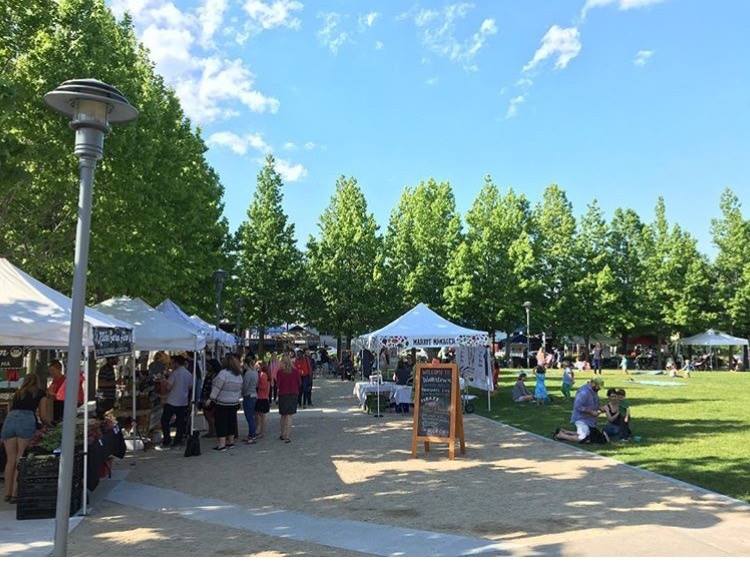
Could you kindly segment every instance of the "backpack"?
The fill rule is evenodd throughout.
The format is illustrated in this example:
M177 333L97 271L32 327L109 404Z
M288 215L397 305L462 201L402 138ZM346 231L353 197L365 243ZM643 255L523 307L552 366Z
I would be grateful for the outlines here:
M184 455L186 457L197 456L201 456L200 431L193 431L188 438L186 444Z

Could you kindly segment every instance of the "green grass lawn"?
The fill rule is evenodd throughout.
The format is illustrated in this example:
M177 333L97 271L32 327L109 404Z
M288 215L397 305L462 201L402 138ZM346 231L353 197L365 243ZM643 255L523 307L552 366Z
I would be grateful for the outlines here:
M750 373L709 372L694 373L690 379L671 379L667 376L625 375L618 371L604 371L605 385L599 399L606 403L606 388L621 387L626 390L631 409L633 435L642 437L640 442L619 443L603 446L585 445L581 447L639 467L663 474L743 500L750 501ZM510 397L516 373L506 369L501 376L499 389L493 395L492 410L487 412L485 392L478 392L477 413L525 430L549 437L558 426L574 429L569 423L573 400L564 400L560 391L561 371L552 369L547 375L546 384L553 404L539 407L527 404L515 404ZM684 386L658 386L637 383L638 381L680 381ZM576 389L594 375L590 372L576 372ZM535 380L531 374L525 383L533 394Z

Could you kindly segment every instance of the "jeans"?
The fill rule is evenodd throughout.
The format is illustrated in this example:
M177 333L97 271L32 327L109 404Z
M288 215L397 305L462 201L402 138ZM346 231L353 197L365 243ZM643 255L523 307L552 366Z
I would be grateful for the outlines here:
M298 405L312 405L311 397L312 387L312 376L302 376L302 382L300 391L298 395Z
M247 421L249 430L249 437L255 437L256 433L255 414L255 408L257 397L243 397L243 409L246 421Z
M165 403L161 419L161 424L163 435L163 445L171 445L171 441L170 423L173 416L176 416L176 433L174 441L177 444L181 443L185 436L187 425L187 414L188 406L173 406Z

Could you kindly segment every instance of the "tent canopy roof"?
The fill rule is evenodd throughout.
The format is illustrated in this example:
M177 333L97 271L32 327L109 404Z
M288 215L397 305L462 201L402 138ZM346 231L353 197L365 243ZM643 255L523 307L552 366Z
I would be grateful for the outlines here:
M678 342L683 345L702 346L748 346L748 340L742 338L734 337L720 331L710 329L703 333L682 339Z
M135 345L136 350L202 350L205 346L205 338L187 325L168 317L150 306L140 298L118 297L104 301L95 307L100 311L119 318L132 324L137 330Z
M459 326L445 319L433 311L425 303L421 303L381 329L372 332L359 337L360 342L369 348L387 346L434 348L463 345L468 346L487 345L489 341L488 333Z
M52 348L68 348L72 302L70 298L40 282L15 266L5 258L0 258L0 344ZM83 347L93 347L93 328L123 328L132 329L133 325L117 319L91 308L85 308L84 320Z

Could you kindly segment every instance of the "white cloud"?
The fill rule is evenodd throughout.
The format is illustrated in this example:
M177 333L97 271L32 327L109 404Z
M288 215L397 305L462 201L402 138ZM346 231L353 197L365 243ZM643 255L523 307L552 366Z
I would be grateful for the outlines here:
M297 149L297 147L295 143L293 142L286 142L283 147L284 150L288 151L292 151Z
M518 107L525 101L525 95L519 95L514 97L510 100L509 106L506 113L506 119L512 118L516 116L518 111Z
M426 85L430 86L434 86L438 83L439 79L438 77L430 77L432 78L428 78L425 82Z
M304 148L309 151L314 149L316 148L316 144L310 141L309 141L304 144Z
M229 59L214 44L212 39L222 25L228 4L227 0L203 0L193 11L181 10L170 0L113 0L112 10L119 18L127 11L132 17L139 38L149 50L157 70L174 89L185 112L193 121L204 124L220 119L238 115L238 108L243 106L254 112L276 112L280 106L278 100L259 91L255 86L255 77L243 61L239 59Z
M641 66L639 67L645 66L648 61L653 55L655 51L649 50L640 50L636 55L633 62L635 66Z
M201 44L207 48L213 46L212 39L216 31L221 27L227 7L227 0L203 0L202 5L198 8L197 13L201 28Z
M254 89L254 76L239 59L232 60L210 57L199 61L201 69L200 75L178 80L175 88L188 115L200 122L207 122L236 115L236 111L222 107L222 102L238 102L255 112L261 113L265 112L276 113L279 107L279 101Z
M533 84L533 80L527 77L521 77L514 85L520 88L530 88Z
M301 164L293 164L286 160L277 158L275 164L275 168L285 182L295 182L305 177L308 173L306 168Z
M285 27L296 30L301 27L301 20L294 14L305 7L302 3L296 0L275 0L271 1L255 0L247 0L244 5L244 10L248 15L252 23L265 30L280 27Z
M594 8L607 6L616 4L620 10L624 11L628 10L641 8L657 4L663 2L663 0L586 0L586 2L581 10L580 19L584 21L589 11Z
M441 10L422 9L414 13L407 13L407 17L412 18L419 31L422 42L428 49L454 62L460 63L468 70L477 70L477 65L473 62L476 56L485 44L488 38L496 34L498 30L494 19L488 18L483 20L477 31L467 38L459 39L456 34L457 22L464 19L474 6L468 3L458 3L445 6ZM399 18L403 18L403 13Z
M384 48L384 44L383 42L378 40L379 41L376 41L374 45L376 50L381 50Z
M228 148L237 155L245 155L250 148L257 150L265 154L272 151L271 146L266 143L261 134L253 133L242 136L230 131L221 131L210 135L207 140L207 143L212 146L222 146Z
M358 25L361 31L362 31L373 26L380 15L378 12L373 11L366 14L360 15L358 19Z
M523 68L523 72L528 72L535 68L538 64L551 57L556 58L555 65L555 69L564 69L572 59L578 55L581 49L580 35L577 27L563 28L557 25L552 25L542 38L540 47L538 48L533 57Z
M333 54L337 54L339 49L350 40L350 36L348 32L342 29L342 16L334 12L327 13L317 15L323 20L323 27L316 33L322 44L328 48Z

